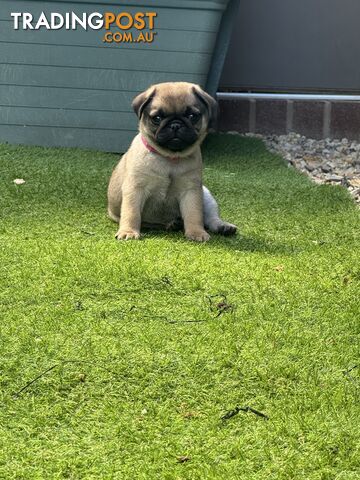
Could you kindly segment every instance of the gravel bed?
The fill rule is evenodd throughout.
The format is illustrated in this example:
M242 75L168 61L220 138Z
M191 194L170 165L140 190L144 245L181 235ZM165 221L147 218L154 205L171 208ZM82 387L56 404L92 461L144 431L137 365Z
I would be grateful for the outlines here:
M246 135L262 138L265 142L269 150L282 155L288 162L289 167L294 167L305 173L316 183L323 184L323 183L341 185L349 190L356 202L360 205L360 143L349 140L345 138L341 140L332 140L330 139L318 140L311 139L296 133L291 133L286 135L273 135L269 136L249 134Z

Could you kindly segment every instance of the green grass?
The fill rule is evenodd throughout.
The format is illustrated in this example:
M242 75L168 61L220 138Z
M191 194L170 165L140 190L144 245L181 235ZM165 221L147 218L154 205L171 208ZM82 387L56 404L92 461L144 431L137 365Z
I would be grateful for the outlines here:
M177 233L147 233L141 241L115 242L116 225L106 218L106 187L117 155L77 150L0 146L0 343L1 416L0 421L0 479L196 479L353 480L360 478L359 323L359 212L344 188L313 185L304 175L286 167L282 159L267 152L259 140L229 136L212 136L204 146L205 182L219 200L224 218L240 226L240 235L230 239L215 236L206 244L190 243ZM269 420L244 410L224 421L220 418L236 407L250 407L266 414ZM214 309L209 308L208 296L222 294L231 308L217 310L222 297L214 297ZM12 181L23 177L27 183L17 187ZM180 456L188 456L187 462L179 463Z

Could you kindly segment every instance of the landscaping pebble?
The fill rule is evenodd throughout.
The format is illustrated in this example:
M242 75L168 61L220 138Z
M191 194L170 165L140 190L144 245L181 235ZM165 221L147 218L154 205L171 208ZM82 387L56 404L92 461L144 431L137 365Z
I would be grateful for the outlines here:
M270 151L280 154L288 161L289 167L294 167L300 170L310 177L315 182L321 184L323 183L341 185L347 188L357 203L360 205L360 143L346 139L336 140L329 139L319 140L312 139L295 133L290 133L286 135L273 135L267 136L256 134L248 134L246 135L262 138Z
M25 181L24 179L17 179L19 178L13 180L14 184L18 185L22 185L26 182Z

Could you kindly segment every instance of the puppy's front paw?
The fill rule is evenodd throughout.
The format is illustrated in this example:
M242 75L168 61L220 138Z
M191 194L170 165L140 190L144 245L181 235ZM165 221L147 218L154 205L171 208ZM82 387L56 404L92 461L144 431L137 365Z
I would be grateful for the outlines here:
M122 240L139 239L140 237L140 232L138 231L133 230L129 229L119 229L119 230L115 236L116 239L118 240Z
M189 231L186 231L185 234L186 238L187 238L190 240L200 242L205 242L209 240L210 239L210 235L204 230L193 230Z

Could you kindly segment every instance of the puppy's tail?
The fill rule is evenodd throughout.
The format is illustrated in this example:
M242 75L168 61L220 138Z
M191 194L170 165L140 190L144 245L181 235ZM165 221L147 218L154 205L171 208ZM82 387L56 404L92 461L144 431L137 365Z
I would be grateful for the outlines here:
M117 223L119 223L120 220L120 216L117 215L110 210L110 207L108 210L108 215L110 219Z

